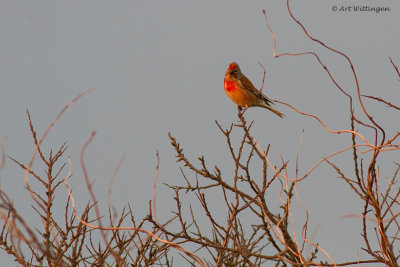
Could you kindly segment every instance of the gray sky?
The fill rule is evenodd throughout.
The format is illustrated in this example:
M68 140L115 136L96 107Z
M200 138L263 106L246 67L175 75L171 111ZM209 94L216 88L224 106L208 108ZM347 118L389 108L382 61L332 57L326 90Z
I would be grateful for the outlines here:
M88 173L96 180L95 191L100 201L105 205L107 188L114 169L123 153L127 156L113 189L113 202L121 209L127 203L132 205L139 217L144 216L151 198L153 178L156 162L156 150L160 153L158 200L159 217L166 219L174 208L173 195L162 183L178 184L183 182L167 133L171 132L180 142L188 157L194 160L203 154L211 166L219 165L228 179L232 179L232 161L227 152L224 138L215 125L217 119L225 128L237 121L237 108L224 94L223 81L225 70L231 61L237 61L243 71L258 88L261 84L263 71L258 64L259 60L267 69L264 92L272 98L287 102L304 111L318 115L334 130L349 129L347 102L330 81L320 65L311 56L273 58L272 53L273 41L265 25L262 9L266 10L278 40L278 52L316 51L345 90L354 95L355 89L350 70L344 59L308 40L287 13L284 1L148 1L87 1L4 1L0 2L0 123L0 137L6 135L5 148L8 155L27 163L34 149L27 121L26 108L30 111L36 129L41 135L63 105L88 88L95 89L70 108L56 125L46 140L43 147L55 149L67 140L69 146L66 155L71 155L74 175L71 181L75 197L85 203L89 197L83 184L78 153L93 129L98 133L86 153ZM371 6L379 5L392 8L390 12L332 12L332 6L357 5L358 1L302 1L291 4L294 15L302 21L312 35L346 54L353 60L363 93L383 97L397 104L400 97L399 84L389 60L390 55L399 66L400 28L399 1L368 1L362 3ZM322 166L300 186L302 199L309 209L312 229L320 225L316 240L338 261L355 258L356 253L361 253L360 221L356 219L340 219L342 215L360 213L361 203L329 167ZM255 120L253 135L265 146L271 143L270 158L278 166L280 154L291 163L289 170L293 171L297 146L303 129L305 129L300 162L300 173L306 172L322 157L350 144L350 137L327 134L313 119L303 117L278 103L275 107L286 115L284 120L259 107L246 111L248 121ZM23 187L23 172L9 159L1 175L1 187L14 199L16 207L28 215L31 201ZM372 114L394 133L400 120L397 113L371 101L365 101ZM383 180L392 174L397 154L393 154L382 173ZM4 253L0 253L0 262L11 260ZM346 163L345 158L333 158L336 163ZM351 169L344 166L343 170L351 174ZM67 194L60 189L59 195Z

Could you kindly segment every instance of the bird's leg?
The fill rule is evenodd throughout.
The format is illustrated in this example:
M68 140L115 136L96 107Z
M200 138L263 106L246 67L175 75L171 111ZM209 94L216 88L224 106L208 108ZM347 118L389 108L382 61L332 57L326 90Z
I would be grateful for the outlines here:
M247 109L248 108L247 104L243 109L242 107L238 105L238 111L239 115L241 115L242 116Z

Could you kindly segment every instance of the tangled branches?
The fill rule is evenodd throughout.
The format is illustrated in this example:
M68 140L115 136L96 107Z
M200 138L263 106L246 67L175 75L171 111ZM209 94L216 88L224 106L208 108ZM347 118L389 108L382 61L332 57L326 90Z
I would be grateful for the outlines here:
M137 221L132 208L123 209L120 216L116 216L115 208L109 199L108 222L97 205L98 201L92 189L92 184L85 165L85 152L95 135L94 131L82 149L80 161L86 186L90 197L82 212L78 212L72 192L68 184L72 170L70 158L63 159L68 145L64 144L54 152L44 153L42 143L51 129L66 109L86 93L80 95L66 105L51 123L42 137L38 137L29 112L28 118L34 145L34 150L31 160L26 164L11 158L19 166L24 170L25 186L33 202L33 208L40 218L42 225L33 227L16 209L6 192L0 189L0 219L2 223L0 237L0 248L11 256L22 266L73 266L82 265L109 266L148 266L153 265L172 266L172 253L178 253L190 266L259 266L272 261L278 266L347 266L366 263L382 263L388 266L399 266L399 240L400 190L398 183L399 163L395 162L396 169L387 184L380 179L381 162L400 150L398 139L400 131L392 134L374 117L364 103L366 99L385 105L387 109L400 110L398 104L378 96L365 95L361 93L357 72L349 56L329 46L313 36L293 14L287 1L287 9L294 22L298 24L309 40L345 59L351 71L355 86L353 92L345 91L318 54L312 51L297 53L277 53L276 36L264 11L266 25L274 40L273 55L277 58L284 56L312 56L328 76L339 94L346 96L349 116L348 128L339 130L331 129L328 124L316 115L302 111L302 107L276 100L300 115L302 119L313 119L329 134L347 135L350 145L324 156L303 174L299 176L297 156L295 173L290 171L288 161L281 156L279 162L271 161L269 147L263 148L253 134L252 129L254 122L246 122L245 111L239 111L237 124L224 125L216 120L216 127L224 137L232 165L231 172L222 171L218 166L211 167L202 155L197 162L191 161L173 134L168 134L178 162L183 165L181 169L184 185L167 185L174 193L175 204L172 217L164 222L159 221L155 204L158 164L155 171L153 202L150 201L148 215ZM363 238L361 246L366 255L338 263L321 244L315 243L308 233L309 223L312 217L300 199L298 188L321 164L329 165L346 184L362 205L360 213L346 216L361 219L360 232ZM68 196L62 221L53 215L56 192L64 182ZM334 161L347 151L352 153L351 174L342 170L348 169ZM0 142L1 159L0 170L5 166L4 137ZM302 222L293 216L295 207L301 207L305 218ZM40 161L45 170L44 174L32 167L35 160ZM394 61L390 59L396 78L400 80L400 72ZM114 173L118 171L122 158ZM276 194L278 199L271 199Z

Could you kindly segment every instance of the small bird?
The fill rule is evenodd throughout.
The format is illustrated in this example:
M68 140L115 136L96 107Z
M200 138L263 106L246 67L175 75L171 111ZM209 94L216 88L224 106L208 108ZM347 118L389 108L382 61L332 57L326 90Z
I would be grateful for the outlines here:
M236 62L231 62L225 74L224 83L224 89L229 98L241 108L246 108L256 106L262 107L268 109L277 115L282 118L284 115L272 107L271 104L273 104L261 91L257 90L250 80L242 73L239 66Z

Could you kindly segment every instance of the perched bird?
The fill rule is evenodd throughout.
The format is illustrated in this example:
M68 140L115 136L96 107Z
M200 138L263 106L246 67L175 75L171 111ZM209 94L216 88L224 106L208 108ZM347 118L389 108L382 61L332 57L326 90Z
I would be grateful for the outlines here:
M245 108L256 106L262 107L268 109L280 117L285 116L270 105L273 104L263 93L256 89L252 83L241 71L239 65L235 62L231 62L225 74L224 83L224 89L229 98L240 107Z

